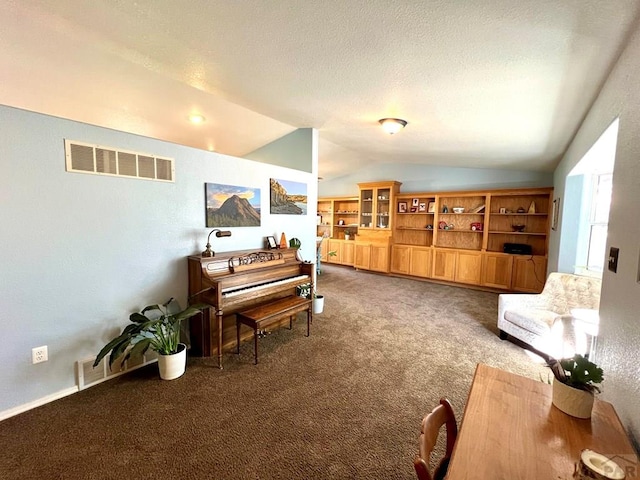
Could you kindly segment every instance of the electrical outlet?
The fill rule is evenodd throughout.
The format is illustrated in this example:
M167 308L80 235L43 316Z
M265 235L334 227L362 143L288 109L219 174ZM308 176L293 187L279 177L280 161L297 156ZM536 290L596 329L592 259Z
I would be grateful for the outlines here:
M32 349L32 364L35 364L48 361L48 349L46 345L44 346L37 347Z

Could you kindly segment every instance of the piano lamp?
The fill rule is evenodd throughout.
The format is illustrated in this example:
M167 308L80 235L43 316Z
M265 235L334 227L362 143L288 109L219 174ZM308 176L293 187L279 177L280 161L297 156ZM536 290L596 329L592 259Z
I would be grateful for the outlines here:
M215 252L211 250L210 237L212 233L216 232L216 237L220 238L221 237L231 237L231 231L223 231L219 229L214 229L209 233L208 237L205 251L202 252L202 257L215 257Z

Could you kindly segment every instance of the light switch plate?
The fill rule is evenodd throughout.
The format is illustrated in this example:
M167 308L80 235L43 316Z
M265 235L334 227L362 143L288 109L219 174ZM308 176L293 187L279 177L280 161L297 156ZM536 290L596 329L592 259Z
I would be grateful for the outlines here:
M619 248L614 247L610 247L610 251L608 259L608 270L612 271L612 272L616 273L617 271L619 252Z

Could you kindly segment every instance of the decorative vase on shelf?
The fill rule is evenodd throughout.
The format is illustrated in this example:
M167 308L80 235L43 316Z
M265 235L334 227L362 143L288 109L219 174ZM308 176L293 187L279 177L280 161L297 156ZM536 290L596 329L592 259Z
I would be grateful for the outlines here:
M281 235L279 246L279 248L286 249L288 246L286 238L284 231Z
M350 240L350 236L349 234L345 234L345 240Z

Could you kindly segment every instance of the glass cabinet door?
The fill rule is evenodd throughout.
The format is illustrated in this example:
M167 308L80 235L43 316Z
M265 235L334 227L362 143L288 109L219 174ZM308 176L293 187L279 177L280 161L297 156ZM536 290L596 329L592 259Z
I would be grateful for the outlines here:
M388 188L381 188L376 190L376 223L375 228L386 229L390 228L390 202L391 190Z
M374 217L373 213L374 197L374 189L365 189L360 191L360 227L367 228L374 228Z

